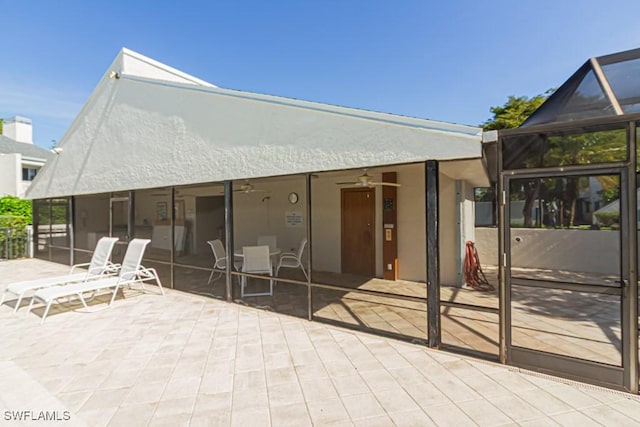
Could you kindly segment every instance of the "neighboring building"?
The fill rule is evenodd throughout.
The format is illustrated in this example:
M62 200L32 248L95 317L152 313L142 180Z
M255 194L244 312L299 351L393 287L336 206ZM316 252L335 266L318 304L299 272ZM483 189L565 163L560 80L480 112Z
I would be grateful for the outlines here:
M3 135L0 135L0 197L8 195L20 197L24 197L26 191L40 169L53 154L49 151L33 144L31 119L16 116L3 120Z

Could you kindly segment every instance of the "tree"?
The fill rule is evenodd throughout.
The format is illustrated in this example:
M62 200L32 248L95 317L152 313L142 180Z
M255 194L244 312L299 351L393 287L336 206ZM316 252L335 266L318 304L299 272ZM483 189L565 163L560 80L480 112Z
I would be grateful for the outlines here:
M572 165L621 161L626 158L626 138L624 130L615 130L611 131L600 131L575 134L557 134L545 137L545 153L535 153L523 159L523 167L533 167L568 166ZM560 180L554 178L550 180L533 179L510 190L517 198L524 201L523 214L525 227L533 227L532 211L536 199L543 198L547 200L556 199L560 202L560 219L567 218L566 225L573 226L576 220L576 203L581 192L588 189L590 180L569 176ZM482 125L484 130L492 130L514 128L519 126L552 94L553 88L544 93L531 98L510 96L504 105L490 108L494 116ZM619 186L607 176L596 177L604 189L603 199L608 200L618 197Z
M494 117L484 122L482 126L485 131L490 130L517 128L546 100L554 90L550 89L543 94L539 94L530 98L526 96L509 96L507 102L501 106L496 106L489 108ZM524 222L524 227L530 227L532 223L531 215L533 204L539 192L540 180L535 180L523 188L525 197L525 202L523 210Z
M509 96L507 102L501 106L490 107L490 111L494 114L492 118L487 120L481 125L484 130L492 130L517 128L544 102L553 91L552 88L546 92L530 98L526 96Z

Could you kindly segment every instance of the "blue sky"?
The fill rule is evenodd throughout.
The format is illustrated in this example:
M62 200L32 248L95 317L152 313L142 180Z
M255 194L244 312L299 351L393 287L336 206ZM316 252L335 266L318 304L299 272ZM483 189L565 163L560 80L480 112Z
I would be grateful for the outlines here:
M564 0L508 1L349 0L295 1L119 1L0 1L2 54L0 58L0 118L21 115L33 119L35 143L49 149L52 140L60 140L113 58L123 46L222 87L477 126L491 116L489 107L503 104L509 95L533 96L560 84L590 57L640 47L639 0L578 1Z

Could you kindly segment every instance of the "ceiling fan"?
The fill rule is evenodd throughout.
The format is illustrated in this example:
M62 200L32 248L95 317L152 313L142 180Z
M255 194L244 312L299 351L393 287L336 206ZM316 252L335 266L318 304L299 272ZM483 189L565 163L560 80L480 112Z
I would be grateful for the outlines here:
M374 181L373 177L367 174L367 169L363 169L363 175L358 176L356 181L348 182L339 182L335 184L340 185L348 185L360 187L366 187L370 188L376 186L386 186L401 187L401 184L388 182L380 182Z

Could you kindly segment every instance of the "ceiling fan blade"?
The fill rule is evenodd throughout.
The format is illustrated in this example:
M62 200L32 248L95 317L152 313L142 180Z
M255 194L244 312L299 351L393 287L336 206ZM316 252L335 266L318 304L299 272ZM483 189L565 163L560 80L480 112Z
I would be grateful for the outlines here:
M401 187L401 184L388 182L372 182L372 184L377 185L390 186L397 187Z
M337 182L336 185L355 185L360 184L359 180L354 182Z

